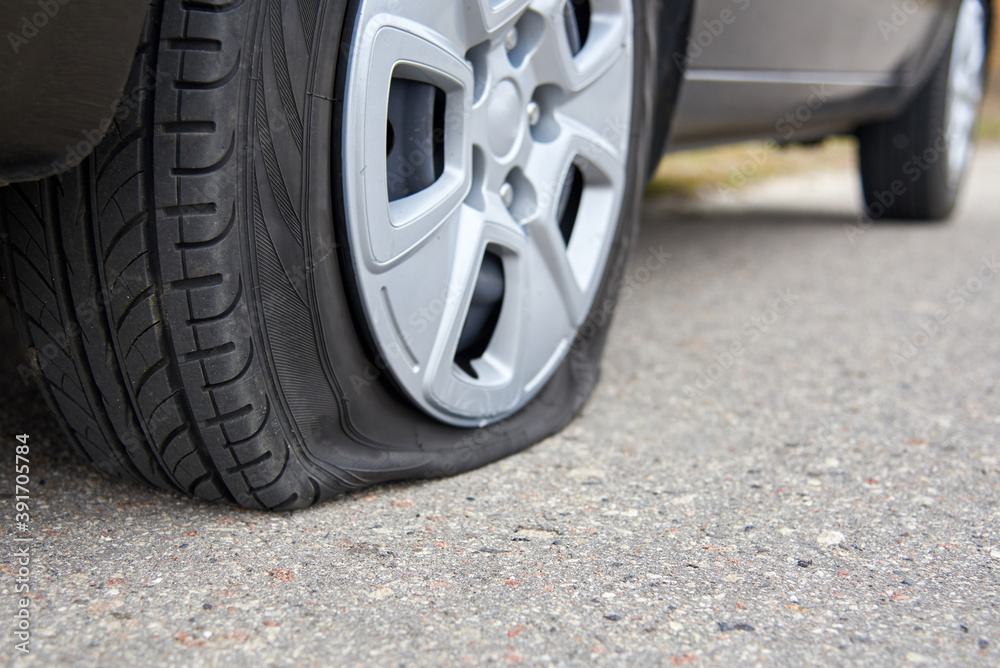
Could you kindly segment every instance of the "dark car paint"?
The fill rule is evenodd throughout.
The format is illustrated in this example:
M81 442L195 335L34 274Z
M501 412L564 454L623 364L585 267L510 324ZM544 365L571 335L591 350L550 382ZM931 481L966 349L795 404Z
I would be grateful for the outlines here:
M4 0L0 5L0 177L0 183L37 179L57 173L75 165L93 149L113 123L115 108L122 95L138 44L149 3L138 0Z
M659 7L657 54L657 95L654 117L658 122L652 133L651 156L661 156L666 149L673 119L676 115L676 110L687 60L678 57L674 45L682 43L689 32L693 13L694 2L669 2L669 0L653 0ZM650 159L649 173L650 177L658 165L658 158Z

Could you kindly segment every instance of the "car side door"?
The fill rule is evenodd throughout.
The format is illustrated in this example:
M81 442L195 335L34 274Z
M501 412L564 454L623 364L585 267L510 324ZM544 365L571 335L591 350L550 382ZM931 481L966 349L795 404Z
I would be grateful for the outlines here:
M953 3L937 0L697 0L688 51L688 66L693 70L738 70L750 72L793 72L890 74L896 71L933 31L942 7Z
M888 94L916 83L928 59L940 51L940 39L956 9L958 0L696 0L686 55L687 72L674 122L673 149L745 139L773 137L782 141L808 141L833 133L849 132L860 123L885 115L900 94Z

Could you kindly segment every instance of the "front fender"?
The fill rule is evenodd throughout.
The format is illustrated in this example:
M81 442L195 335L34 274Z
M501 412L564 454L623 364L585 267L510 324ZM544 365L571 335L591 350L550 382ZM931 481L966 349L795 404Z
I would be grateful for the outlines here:
M116 106L122 95L138 44L148 4L139 0L3 0L0 9L0 183L26 181L47 177L74 166L90 153L112 124Z
M652 137L652 149L650 153L649 178L654 173L667 146L672 122L684 77L686 65L686 40L690 33L690 26L694 4L694 0L651 0L651 15L658 17L655 21L657 52L657 87L654 116L655 122Z

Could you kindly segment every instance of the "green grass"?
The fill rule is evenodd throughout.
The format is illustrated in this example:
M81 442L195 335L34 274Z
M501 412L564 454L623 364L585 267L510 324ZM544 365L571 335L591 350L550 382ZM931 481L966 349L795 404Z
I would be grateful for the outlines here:
M1000 141L1000 45L997 50L998 57L994 59L995 64L988 87L986 99L984 103L980 122L979 135L981 141ZM998 41L1000 41L1000 33L998 33Z
M990 143L1000 141L1000 118L995 117L983 118L980 123L979 132L979 141Z
M839 137L829 139L818 145L806 146L795 145L776 149L763 142L749 142L667 155L661 162L653 179L647 188L647 195L693 198L707 192L742 188L751 183L770 177L828 167L849 167L855 163L855 143L852 139Z

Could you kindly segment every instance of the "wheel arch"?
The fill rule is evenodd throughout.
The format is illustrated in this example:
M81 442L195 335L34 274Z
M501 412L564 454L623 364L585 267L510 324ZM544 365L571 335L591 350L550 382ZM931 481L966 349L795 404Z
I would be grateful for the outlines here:
M689 36L694 0L650 0L650 15L655 17L650 27L657 31L656 72L656 87L652 142L647 178L652 176L668 144L672 124L686 68L684 41Z
M114 123L118 106L135 56L148 6L133 0L48 0L11 0L0 5L0 24L9 27L0 54L0 167L0 184L35 180L54 175L75 166L91 153Z

